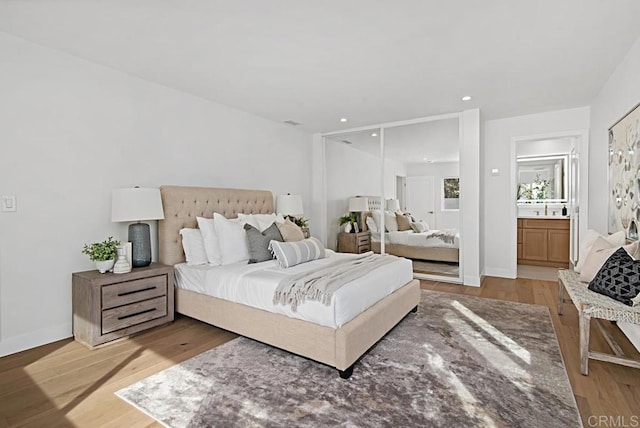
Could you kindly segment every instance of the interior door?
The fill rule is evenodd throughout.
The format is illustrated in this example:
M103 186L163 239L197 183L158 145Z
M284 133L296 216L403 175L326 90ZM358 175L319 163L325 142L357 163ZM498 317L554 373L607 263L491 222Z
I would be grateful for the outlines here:
M406 211L412 214L416 219L426 221L432 229L437 229L434 207L434 176L413 176L406 178Z
M569 205L570 227L570 260L574 267L577 263L579 255L579 170L579 155L574 141L574 146L571 150L570 155L570 169L569 192Z

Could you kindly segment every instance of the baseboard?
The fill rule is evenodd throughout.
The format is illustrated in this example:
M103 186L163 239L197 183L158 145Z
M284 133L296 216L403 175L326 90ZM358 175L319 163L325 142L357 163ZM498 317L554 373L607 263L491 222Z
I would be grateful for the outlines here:
M72 323L66 323L60 325L49 327L32 332L13 337L3 338L0 341L0 357L5 356L50 343L71 337L72 335Z
M480 287L481 285L481 277L479 276L465 276L464 278L463 285L467 286Z
M504 278L515 279L517 276L517 272L513 272L513 271L509 269L497 268L485 268L485 276L499 277Z

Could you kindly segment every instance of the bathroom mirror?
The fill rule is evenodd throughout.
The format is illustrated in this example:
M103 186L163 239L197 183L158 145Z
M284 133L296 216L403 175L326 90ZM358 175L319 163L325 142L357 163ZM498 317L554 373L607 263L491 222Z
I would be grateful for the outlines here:
M568 155L551 155L547 156L517 157L517 175L518 179L517 192L517 200L519 204L542 203L556 202L560 203L567 202L568 198Z

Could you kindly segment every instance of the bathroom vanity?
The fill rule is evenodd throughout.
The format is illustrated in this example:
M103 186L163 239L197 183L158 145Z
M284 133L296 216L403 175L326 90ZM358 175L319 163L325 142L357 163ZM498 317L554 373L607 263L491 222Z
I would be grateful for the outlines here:
M568 217L552 216L538 216L536 217L522 217L518 218L517 227L517 260L518 264L568 268L569 264L570 226Z

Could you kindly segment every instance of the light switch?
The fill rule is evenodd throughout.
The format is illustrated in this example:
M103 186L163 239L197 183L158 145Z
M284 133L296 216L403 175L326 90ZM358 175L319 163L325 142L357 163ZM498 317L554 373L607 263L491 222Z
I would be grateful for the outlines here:
M491 171L491 175L494 176L498 176L500 173L498 168L492 168Z
M14 195L2 195L2 211L5 212L16 212L17 210L16 196Z

